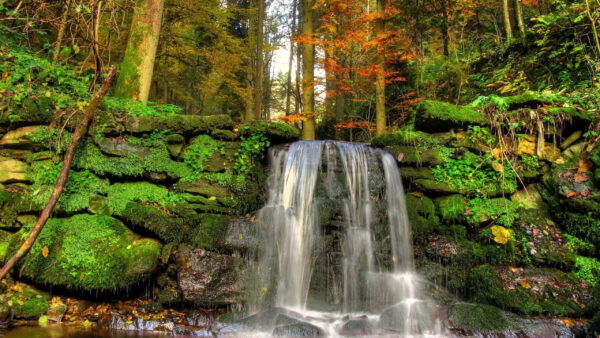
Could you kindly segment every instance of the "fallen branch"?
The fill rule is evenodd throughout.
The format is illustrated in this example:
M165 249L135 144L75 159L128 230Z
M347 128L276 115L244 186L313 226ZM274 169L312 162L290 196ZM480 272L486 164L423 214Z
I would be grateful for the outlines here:
M20 258L24 257L32 247L37 237L45 225L61 195L65 188L72 162L78 146L81 140L86 133L90 122L94 117L98 108L111 86L111 84L116 77L117 73L116 67L111 66L107 76L99 89L95 92L89 105L87 106L83 116L76 128L65 154L61 171L50 198L32 230L29 234L25 241L18 250L6 263L0 271L0 281L4 279Z

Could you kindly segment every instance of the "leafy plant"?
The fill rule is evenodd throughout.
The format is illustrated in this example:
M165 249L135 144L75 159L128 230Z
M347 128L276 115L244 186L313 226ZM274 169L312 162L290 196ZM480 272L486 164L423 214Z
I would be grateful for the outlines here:
M235 152L236 161L233 169L240 174L246 174L255 163L256 160L262 159L266 150L270 146L270 142L263 133L255 133L247 137L241 137L241 141L239 149Z

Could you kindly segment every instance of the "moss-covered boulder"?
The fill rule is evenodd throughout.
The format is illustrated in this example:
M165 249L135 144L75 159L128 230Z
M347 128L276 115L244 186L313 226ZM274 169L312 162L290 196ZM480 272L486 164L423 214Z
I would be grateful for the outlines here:
M225 242L230 225L229 217L218 214L206 214L199 214L200 224L193 231L194 234L191 242L194 246L205 249L209 249L222 248L226 246Z
M415 179L414 183L418 190L426 193L430 193L435 195L450 194L462 194L466 193L466 190L453 186L448 183L439 181L432 179Z
M581 317L593 310L597 306L590 289L584 281L572 274L568 274L555 269L534 268L494 267L486 264L470 271L468 284L471 298L475 302L494 305L504 309L508 309L523 314L531 315L536 314L548 314Z
M229 115L191 115L171 114L167 116L142 116L128 117L124 124L125 130L132 133L150 133L156 130L168 130L173 133L185 134L189 135L191 134L195 135L203 133L209 133L213 130L218 129L233 129L233 121Z
M399 170L402 178L411 180L422 179L433 179L434 177L432 172L430 168L424 167L399 167Z
M235 154L239 147L239 143L218 141L207 135L201 135L192 139L189 145L183 149L183 161L199 172L224 172L233 168L235 164Z
M43 96L39 96L36 98L28 97L23 99L19 107L9 116L9 112L7 109L0 113L0 125L28 125L49 124L53 118L53 105L51 100Z
M464 219L467 208L467 204L464 196L457 194L446 196L437 198L434 200L439 214L443 222L450 223L460 221Z
M447 151L437 148L430 149L422 147L408 146L392 146L384 148L395 157L400 164L405 165L437 165L445 163L450 155Z
M508 331L518 331L524 328L527 323L524 319L517 315L500 309L494 306L477 304L467 304L463 303L450 306L447 311L451 328L473 333L500 333Z
M453 128L465 128L471 125L476 125L481 126L489 123L477 109L466 106L457 106L449 103L437 101L426 100L418 103L415 109L415 129L427 132L440 132L447 131Z
M36 319L43 315L48 310L50 295L20 283L17 283L4 293L5 294L0 295L0 301L8 303L12 310L16 319L24 319L28 320L32 319Z
M161 246L159 242L136 235L116 219L105 215L87 215L83 214L67 218L51 218L43 229L31 250L19 263L17 270L19 275L27 278L38 284L57 286L72 290L99 291L111 291L129 288L147 279L157 267ZM11 238L8 253L13 254L29 233L24 229Z
M28 173L29 167L27 163L23 162L10 158L0 156L0 184L14 183L19 182L25 182L29 181Z
M119 211L118 215L129 224L133 226L133 229L140 228L153 234L165 243L173 242L177 243L181 242L186 235L189 234L189 229L182 219L172 214L168 214L164 211L152 205L147 205L134 202L128 202L124 209Z
M247 136L253 134L264 134L273 144L280 143L290 142L298 140L300 137L300 130L283 122L269 122L261 120L252 120L243 124L238 127L238 133L242 136Z
M405 198L407 211L413 234L413 241L418 244L422 244L426 242L427 235L439 224L439 219L436 215L434 202L429 198L421 194L407 194Z
M13 130L9 131L0 138L0 147L25 148L33 146L37 144L35 137L40 131L44 131L49 128L45 126L26 126Z
M6 256L9 246L12 235L12 233L2 230L0 230L0 262L5 260Z

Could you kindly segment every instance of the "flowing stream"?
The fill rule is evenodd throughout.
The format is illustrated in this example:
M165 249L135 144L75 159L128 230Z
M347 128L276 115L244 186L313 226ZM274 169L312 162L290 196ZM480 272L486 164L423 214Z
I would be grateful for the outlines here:
M331 336L358 335L383 336L435 335L441 333L434 316L438 307L421 296L419 290L419 278L414 272L411 238L401 178L394 158L386 152L372 148L367 144L327 141L302 141L271 150L271 168L268 203L259 211L256 221L261 242L255 274L255 282L250 288L252 313L259 313L253 318L260 321L259 330L277 335L306 335L317 334Z

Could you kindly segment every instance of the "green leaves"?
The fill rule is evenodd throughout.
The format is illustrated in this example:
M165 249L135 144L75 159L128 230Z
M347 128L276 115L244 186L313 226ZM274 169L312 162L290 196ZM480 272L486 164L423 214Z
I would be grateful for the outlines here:
M238 173L243 175L247 173L253 165L255 160L259 160L263 157L266 150L270 145L269 140L265 137L263 133L251 134L249 137L241 137L242 141L238 150L235 154L236 162L233 169Z

